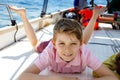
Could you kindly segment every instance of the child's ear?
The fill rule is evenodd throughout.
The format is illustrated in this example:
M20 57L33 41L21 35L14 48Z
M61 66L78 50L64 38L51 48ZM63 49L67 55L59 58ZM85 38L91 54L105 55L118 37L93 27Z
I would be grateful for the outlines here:
M83 40L84 41L83 37L82 36L82 39L80 41L80 46L84 44Z
M84 41L83 43L83 37L80 41L80 46L83 45Z
M83 41L80 41L80 46L84 45L83 44Z
M54 47L56 48L55 41L53 39L51 40Z

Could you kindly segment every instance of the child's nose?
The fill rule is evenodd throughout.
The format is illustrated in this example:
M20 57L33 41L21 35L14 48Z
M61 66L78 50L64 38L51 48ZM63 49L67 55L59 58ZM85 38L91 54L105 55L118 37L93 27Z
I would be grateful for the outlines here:
M69 52L71 50L70 46L66 46L65 49L65 51Z

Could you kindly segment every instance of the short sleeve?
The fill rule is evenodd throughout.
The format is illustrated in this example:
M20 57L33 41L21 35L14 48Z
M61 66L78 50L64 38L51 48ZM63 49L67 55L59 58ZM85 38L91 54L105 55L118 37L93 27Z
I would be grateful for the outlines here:
M42 51L46 48L50 41L49 39L49 41L45 41L40 43L37 47L37 51L38 53L42 53Z
M86 66L87 66L93 70L96 70L101 66L102 62L93 55L93 54L85 44L82 48L82 54L83 56L82 57L85 65L86 62Z
M98 69L102 64L102 62L93 55L91 51L88 51L89 55L88 53L88 59L87 57L88 61L87 59L88 63L88 67L92 68L93 70L94 71Z
M37 67L41 70L45 69L48 65L48 61L49 57L47 52L45 51L44 51L40 54L39 55L35 61L36 62L34 62Z
M49 66L50 62L50 57L51 53L50 55L50 50L53 50L51 49L52 47L52 43L50 42L46 48L45 48L41 54L39 54L39 55L35 61L36 62L34 62L37 67L41 70L42 70Z

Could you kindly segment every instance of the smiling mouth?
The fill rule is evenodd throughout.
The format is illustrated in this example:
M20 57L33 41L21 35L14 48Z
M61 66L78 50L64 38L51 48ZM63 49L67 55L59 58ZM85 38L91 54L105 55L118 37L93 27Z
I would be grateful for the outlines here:
M66 55L65 53L64 56L68 57L72 56L72 54Z

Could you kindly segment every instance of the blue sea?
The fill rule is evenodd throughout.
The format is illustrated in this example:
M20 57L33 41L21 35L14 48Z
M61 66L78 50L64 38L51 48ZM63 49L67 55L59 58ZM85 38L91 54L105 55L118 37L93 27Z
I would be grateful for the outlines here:
M42 9L44 0L0 0L0 4L13 5L19 7L25 7L27 12L27 17L30 19L37 18L35 17L40 17L40 16ZM73 7L73 1L75 0L48 0L47 12L46 12L47 14L61 10L67 8ZM0 6L0 28L10 25L11 25L11 23L8 11L6 7L7 6L1 5ZM12 15L14 20L16 20L17 23L21 22L21 20L19 16L20 15L18 15L12 11ZM106 3L107 0L94 0L95 3L98 4L106 5L107 1ZM90 1L91 0L88 0L88 4Z

